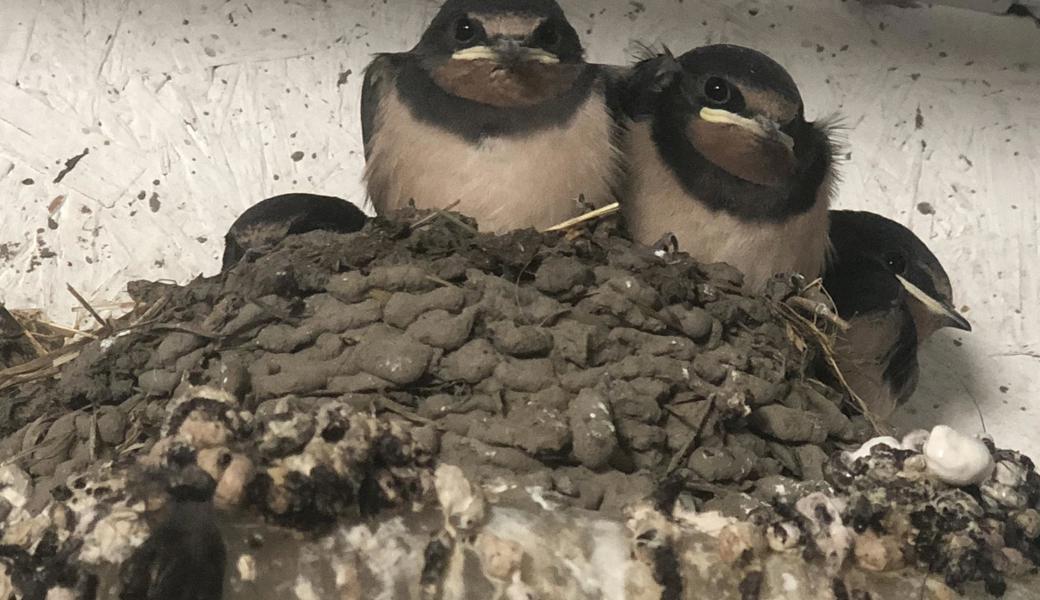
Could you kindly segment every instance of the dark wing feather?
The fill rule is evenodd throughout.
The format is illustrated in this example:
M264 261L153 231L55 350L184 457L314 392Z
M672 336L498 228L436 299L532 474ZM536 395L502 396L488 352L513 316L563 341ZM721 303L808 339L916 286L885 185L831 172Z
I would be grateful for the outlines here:
M222 257L222 264L221 271L227 271L240 261L245 256L245 251L238 242L237 238L230 231L225 237L225 248Z
M361 121L366 160L368 158L371 139L376 133L376 122L379 109L381 103L394 84L402 56L398 54L378 54L365 70L361 96Z
M891 387L899 403L905 402L913 393L916 389L918 373L918 359L917 355L918 343L917 330L910 312L904 303L891 318L899 320L899 331L898 336L889 352L884 358L887 365L883 374L884 379Z
M642 46L637 54L638 62L628 70L618 87L621 107L626 115L633 120L643 120L652 115L660 98L682 74L682 67L666 46L659 53L646 46Z

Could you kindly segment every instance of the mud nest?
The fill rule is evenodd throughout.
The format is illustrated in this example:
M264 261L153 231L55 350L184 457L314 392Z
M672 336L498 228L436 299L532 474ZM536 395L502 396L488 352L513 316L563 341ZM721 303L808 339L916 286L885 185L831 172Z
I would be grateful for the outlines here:
M540 484L587 508L618 509L625 500L651 492L663 478L685 481L709 499L717 487L749 486L759 477L781 474L816 480L834 440L858 441L867 429L841 413L842 394L806 377L813 356L808 345L779 314L777 305L796 293L795 284L778 279L771 297L750 297L740 291L741 275L727 265L702 266L681 255L658 255L613 233L612 223L573 237L520 231L501 236L477 233L471 223L455 215L412 214L394 222L377 219L359 234L316 233L292 237L271 252L214 278L200 278L183 287L142 282L129 285L139 309L121 320L136 327L84 348L53 383L22 387L5 399L3 458L29 451L22 463L49 490L115 445L150 444L170 432L170 401L188 385L220 389L244 417L244 426L224 418L227 436L260 454L258 464L300 451L328 405L342 406L343 413L388 414L405 429L419 430L440 460L464 465L484 480L496 476ZM89 436L95 423L102 435Z
M763 297L745 294L738 271L633 244L605 221L565 235L519 231L500 236L478 233L472 222L452 213L405 213L396 220L375 219L354 235L316 232L290 237L268 253L251 257L219 276L198 279L184 286L136 281L128 288L138 308L110 326L107 337L81 346L56 378L20 385L0 395L0 519L6 522L0 555L21 593L54 585L90 587L90 578L70 566L121 562L140 546L171 501L213 501L218 508L257 512L278 523L310 530L391 507L416 506L430 499L436 463L458 464L471 479L507 490L538 490L556 502L615 515L634 500L655 496L664 505L680 499L698 510L716 509L782 527L784 502L767 492L783 481L800 482L802 492L847 490L868 477L865 469L835 487L824 481L834 451L870 437L870 426L846 406L844 394L811 378L818 361L810 315L792 318L798 307L826 307L822 293L793 277L776 277ZM879 528L888 499L863 492L845 517ZM1002 529L1014 551L1035 563L1034 525ZM957 581L987 578L985 565L958 570ZM913 527L943 518L918 506ZM944 568L924 549L914 557L934 569ZM965 510L980 523L986 511Z

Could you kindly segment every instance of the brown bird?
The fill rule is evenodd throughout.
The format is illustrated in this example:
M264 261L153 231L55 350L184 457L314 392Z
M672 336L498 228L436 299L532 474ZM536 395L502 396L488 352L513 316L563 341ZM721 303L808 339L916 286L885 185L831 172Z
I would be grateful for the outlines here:
M701 262L727 262L744 272L746 287L757 291L776 273L798 272L812 279L822 272L828 247L828 209L834 182L834 150L826 124L806 122L800 92L791 77L779 64L760 52L733 45L714 45L695 49L675 59L668 53L642 61L634 67L622 94L623 106L630 119L625 149L631 178L622 205L626 226L637 241L650 244L669 232L675 235L682 249Z
M949 278L939 261L921 240L905 227L880 215L856 211L831 211L831 234L834 253L824 275L824 286L834 300L839 315L849 323L849 329L839 334L835 344L836 362L846 381L877 417L886 418L916 390L919 371L917 352L921 344L939 328L950 327L970 332L971 324L953 308L953 293Z
M458 202L457 210L475 218L482 229L499 232L522 227L546 228L582 213L579 197L595 207L613 202L619 175L617 115L610 100L611 68L585 63L580 39L555 0L447 0L412 51L379 55L366 69L361 105L368 194L380 215L413 203L423 209L445 208Z

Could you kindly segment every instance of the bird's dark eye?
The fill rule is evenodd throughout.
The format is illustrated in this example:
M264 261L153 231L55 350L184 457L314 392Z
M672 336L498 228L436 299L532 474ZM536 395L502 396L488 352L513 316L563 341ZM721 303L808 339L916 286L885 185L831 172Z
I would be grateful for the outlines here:
M711 77L705 82L704 91L705 98L712 104L720 106L726 105L730 101L733 96L733 91L728 82L718 77Z
M476 36L477 32L476 27L470 19L466 17L462 17L456 21L454 37L459 42L464 43L472 41Z
M559 30L555 23L551 21L546 21L537 28L533 34L532 39L534 45L543 48L550 48L559 43L561 38Z
M900 275L904 273L907 267L906 260L901 254L893 252L886 255L885 259L887 267L893 272Z

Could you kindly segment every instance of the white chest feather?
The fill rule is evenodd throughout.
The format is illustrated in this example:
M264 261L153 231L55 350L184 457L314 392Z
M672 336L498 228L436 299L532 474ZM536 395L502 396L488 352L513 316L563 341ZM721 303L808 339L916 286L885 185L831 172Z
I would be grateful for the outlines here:
M702 262L726 262L745 272L745 286L753 290L761 289L771 276L777 273L798 272L812 280L821 274L828 249L828 217L830 182L825 182L820 191L824 195L811 210L780 223L746 222L720 211L714 211L688 195L674 175L668 170L651 138L649 124L631 124L625 145L631 171L631 178L623 207L626 222L633 236L640 242L652 243L668 232L675 234L682 250Z
M523 227L546 228L580 214L579 195L598 207L613 201L613 191L619 172L619 154L612 142L613 121L601 94L593 93L568 123L522 136L490 138L474 143L416 119L393 89L384 100L378 116L378 134L373 138L366 168L366 181L374 206L381 213L401 208L412 199L419 208L443 208L459 200L455 210L476 218L482 230L499 232Z

